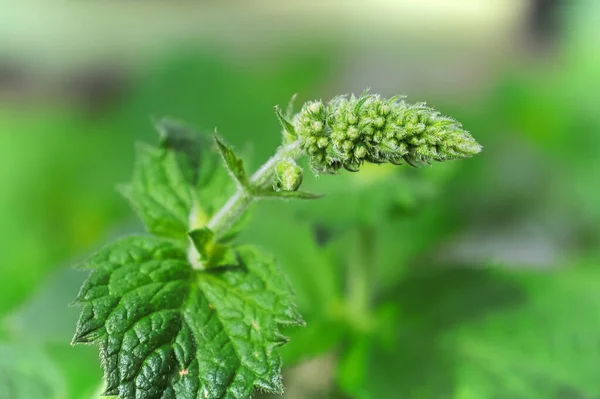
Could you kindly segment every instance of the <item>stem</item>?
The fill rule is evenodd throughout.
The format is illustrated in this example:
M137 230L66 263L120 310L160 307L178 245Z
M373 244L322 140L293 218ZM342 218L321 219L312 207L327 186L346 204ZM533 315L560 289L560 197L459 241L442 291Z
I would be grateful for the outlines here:
M248 190L243 187L238 187L237 191L211 219L207 225L214 233L217 239L223 236L239 219L256 198ZM271 184L271 180L278 162L287 158L298 159L302 154L299 141L294 141L279 148L275 154L254 173L250 179L251 186L259 188L266 188Z
M368 330L370 322L369 318L372 284L373 280L372 271L370 268L374 258L374 234L373 229L368 226L359 226L357 230L355 247L355 251L351 252L351 256L348 261L347 272L348 270L347 281L348 287L347 300L349 311L355 316L351 319L354 327L360 330Z

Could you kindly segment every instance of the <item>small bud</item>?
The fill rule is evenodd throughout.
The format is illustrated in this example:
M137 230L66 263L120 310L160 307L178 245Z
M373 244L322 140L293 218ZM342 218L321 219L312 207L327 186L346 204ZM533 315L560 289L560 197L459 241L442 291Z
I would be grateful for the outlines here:
M273 185L273 189L276 191L297 191L303 180L303 169L295 163L292 159L287 159L279 162L275 168L275 175Z
M315 154L319 152L319 148L315 145L310 145L308 148L308 153L311 154Z
M342 147L345 152L347 152L351 151L354 146L354 145L351 141L347 140L343 143Z
M350 139L355 139L359 137L359 129L354 126L348 127L347 134Z
M382 141L382 145L383 145L389 149L396 149L398 146L398 142L394 139L385 139Z
M354 155L357 159L361 159L365 157L367 155L367 151L366 147L362 145L358 145L355 149L354 151Z
M348 114L346 119L349 124L352 125L356 124L358 120L355 114L349 113L351 114Z
M321 132L323 129L323 123L319 121L316 121L312 122L312 129L316 132Z
M373 122L374 126L378 128L382 128L385 124L385 119L382 117L376 117Z
M329 144L329 140L325 137L320 137L317 142L317 146L320 148L324 148Z
M313 113L316 114L320 113L322 111L323 107L323 105L321 101L314 101L316 102L311 102L308 106L308 110Z
M333 131L330 137L334 140L339 141L339 140L343 140L346 138L346 134L342 131L334 130L336 131Z

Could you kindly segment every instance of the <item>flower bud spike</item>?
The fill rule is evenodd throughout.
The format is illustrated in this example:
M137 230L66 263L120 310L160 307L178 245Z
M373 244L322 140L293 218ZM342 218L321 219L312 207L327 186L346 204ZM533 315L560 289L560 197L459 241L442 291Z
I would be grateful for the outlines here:
M350 96L336 97L325 105L320 101L307 103L294 119L295 128L302 152L308 155L313 169L325 173L333 173L342 168L353 171L360 167L365 161L375 163L396 163L401 160L415 167L433 161L455 160L469 157L481 151L481 147L462 126L451 118L443 115L423 102L410 104L402 100L403 96L396 96L389 99L383 99L379 96L365 91L360 97ZM318 139L320 146L314 146ZM364 149L356 150L363 145Z

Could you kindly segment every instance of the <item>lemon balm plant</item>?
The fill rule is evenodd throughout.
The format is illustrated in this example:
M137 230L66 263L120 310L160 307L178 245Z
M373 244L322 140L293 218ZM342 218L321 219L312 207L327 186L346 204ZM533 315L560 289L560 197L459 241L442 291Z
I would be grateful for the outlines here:
M147 227L149 235L123 238L109 245L91 257L82 267L91 271L75 302L83 305L73 343L98 343L105 376L105 396L147 399L248 398L255 389L271 392L282 392L281 360L276 348L288 342L279 330L284 326L303 326L303 321L295 306L290 286L269 255L234 241L236 234L242 230L245 212L253 202L264 198L287 199L314 199L320 197L300 190L304 171L295 161L306 156L314 173L335 174L343 169L357 173L364 163L420 164L466 158L479 152L482 148L458 122L421 103L409 104L399 97L385 99L365 92L359 97L340 96L327 103L319 101L307 102L295 116L288 110L285 115L276 107L275 112L283 128L283 143L271 158L252 175L248 174L241 159L217 134L211 139L167 120L158 121L159 147L139 146L132 182L120 188Z

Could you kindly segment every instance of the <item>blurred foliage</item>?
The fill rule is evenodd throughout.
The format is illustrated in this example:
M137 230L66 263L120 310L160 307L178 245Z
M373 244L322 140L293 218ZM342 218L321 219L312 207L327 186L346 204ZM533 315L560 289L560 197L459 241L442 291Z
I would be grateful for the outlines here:
M590 48L600 40L596 19L600 5L590 0L571 10L556 62L538 61L516 65L497 76L491 89L472 102L432 100L436 107L460 120L484 146L484 153L468 161L419 169L372 167L359 173L306 179L306 190L327 194L326 198L306 203L259 202L253 209L253 218L239 240L259 245L277 256L294 288L308 327L286 331L292 341L282 349L287 366L330 353L335 357L334 381L322 397L342 398L472 399L559 399L598 398L600 343L599 327L600 193L600 113L596 110L600 59ZM134 140L152 138L149 117L171 116L210 132L217 125L221 134L246 153L255 167L279 144L279 127L271 106L286 103L290 95L299 91L302 101L326 90L332 49L318 49L273 61L243 63L217 53L204 56L185 54L144 68L117 108L94 120L57 107L25 115L0 110L0 240L3 263L0 278L7 283L0 292L0 314L4 318L0 359L18 359L25 369L0 367L0 379L9 382L30 371L28 356L42 356L45 373L28 379L40 382L22 397L36 398L34 389L58 397L88 399L98 388L100 376L95 349L68 346L77 311L66 307L84 277L63 269L107 236L140 230L126 204L114 191L114 184L130 178ZM11 384L0 382L0 399L18 397Z

